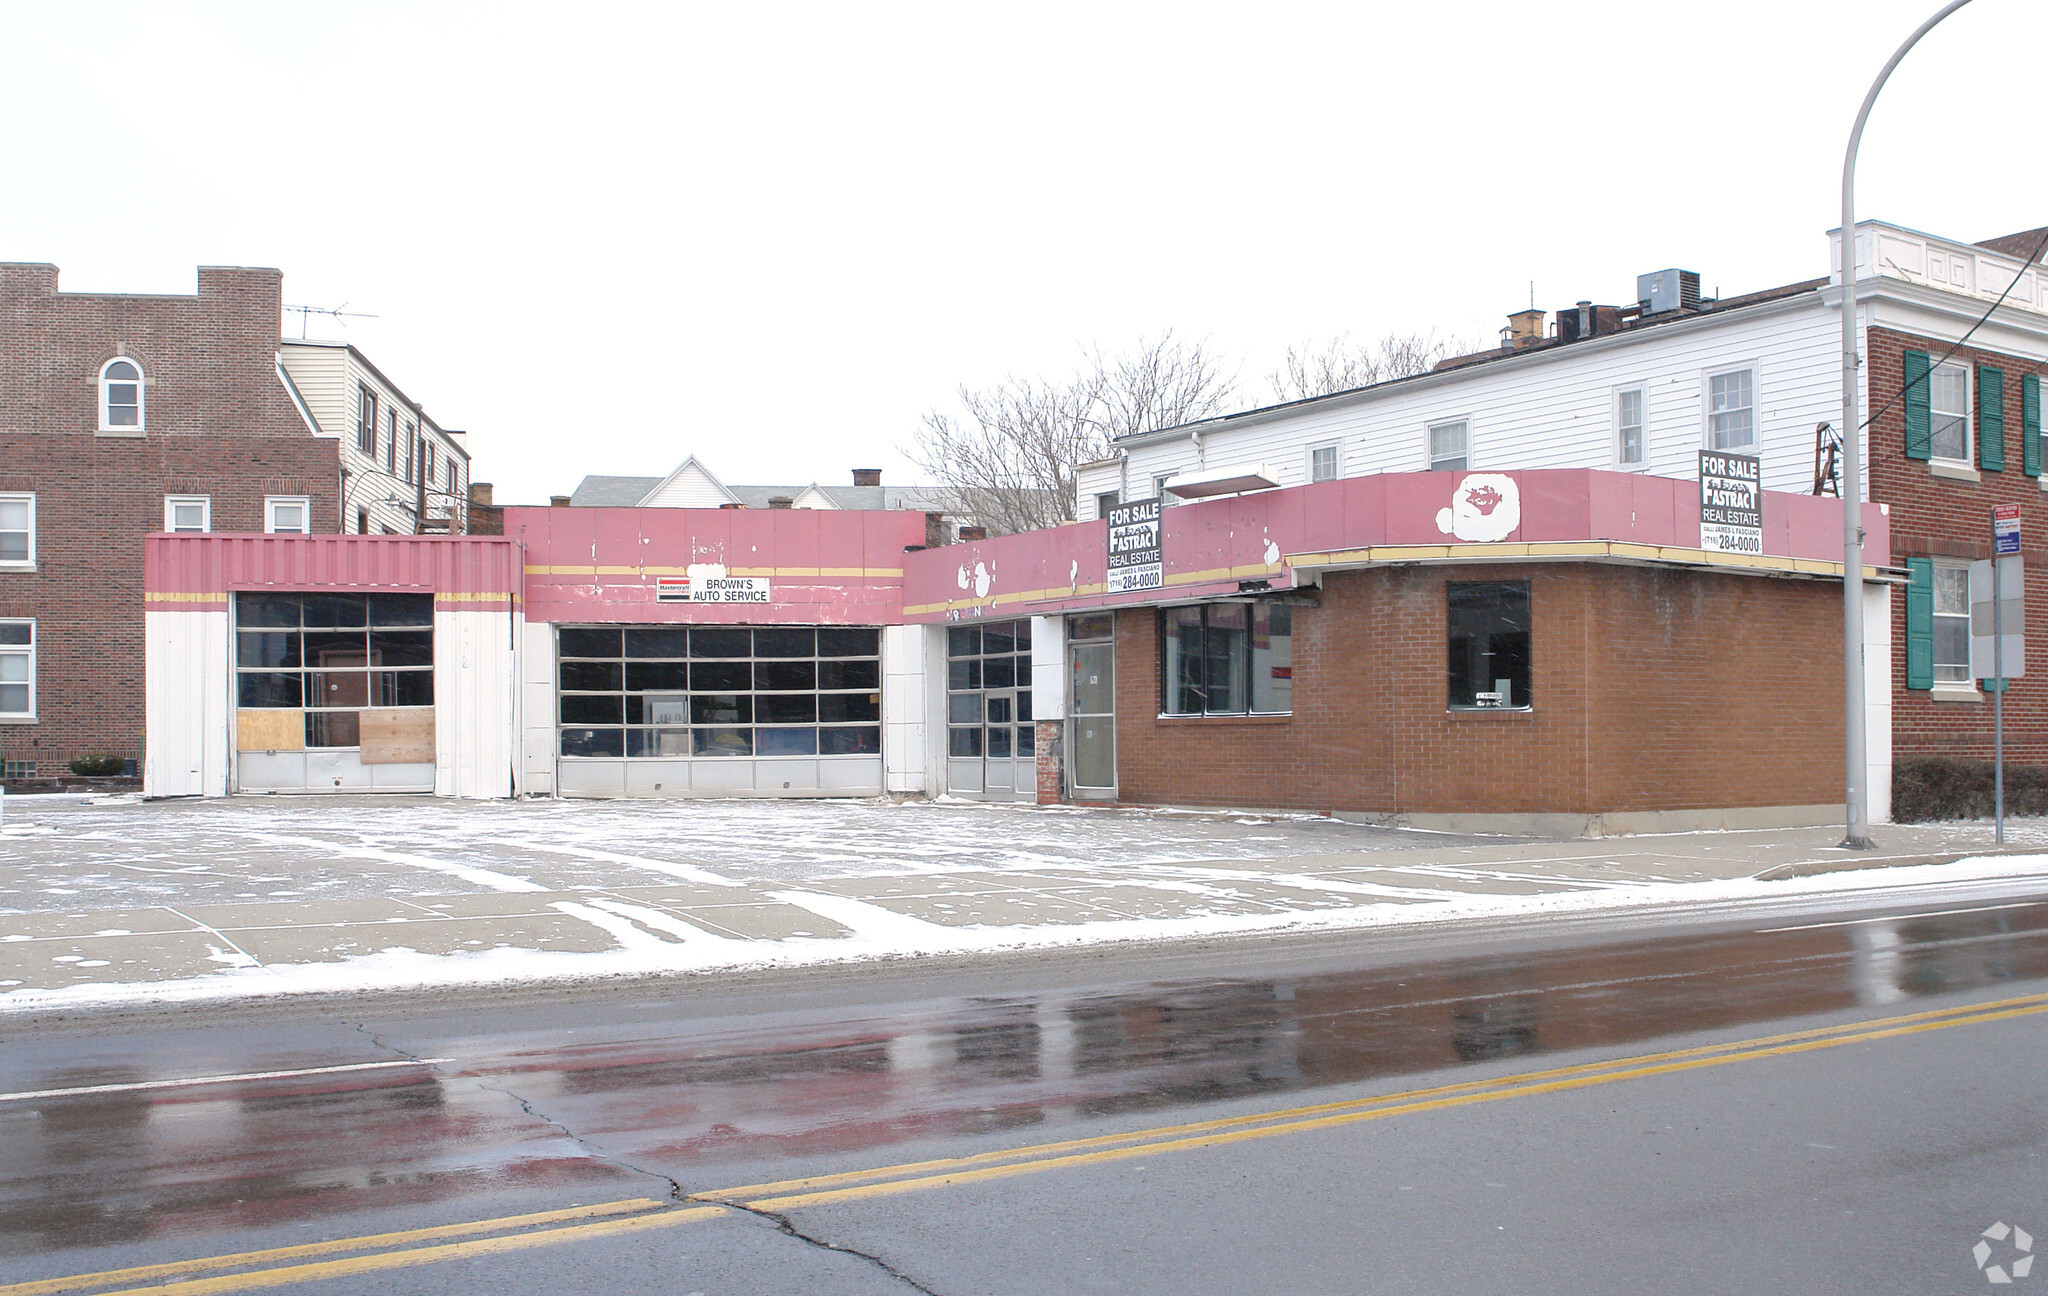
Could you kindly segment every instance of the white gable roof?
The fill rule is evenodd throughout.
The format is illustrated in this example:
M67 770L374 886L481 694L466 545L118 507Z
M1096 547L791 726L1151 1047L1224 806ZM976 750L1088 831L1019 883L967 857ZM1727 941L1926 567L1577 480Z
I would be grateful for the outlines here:
M817 483L813 482L794 497L792 507L799 509L828 509L835 510L841 507Z
M740 501L692 454L638 502L641 507L674 507L713 508Z

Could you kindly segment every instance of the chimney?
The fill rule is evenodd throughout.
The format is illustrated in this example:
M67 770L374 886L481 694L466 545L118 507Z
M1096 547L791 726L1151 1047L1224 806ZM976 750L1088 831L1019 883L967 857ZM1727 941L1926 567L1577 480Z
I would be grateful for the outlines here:
M936 548L948 544L944 514L935 512L925 512L925 548Z
M469 503L473 505L488 506L493 505L493 485L489 482L472 481L469 485L468 492Z
M967 542L985 540L987 536L987 528L982 526L964 526L958 527L958 538L960 542Z
M882 485L881 478L883 470L875 468L856 468L852 470L853 485L857 487L878 487Z
M550 497L550 508L565 508L571 506L571 497L564 495L556 495Z
M772 510L788 510L793 508L793 497L785 496L771 496L768 501L768 507Z
M1546 312L1533 308L1508 315L1511 334L1512 349L1517 350L1525 349L1543 341Z

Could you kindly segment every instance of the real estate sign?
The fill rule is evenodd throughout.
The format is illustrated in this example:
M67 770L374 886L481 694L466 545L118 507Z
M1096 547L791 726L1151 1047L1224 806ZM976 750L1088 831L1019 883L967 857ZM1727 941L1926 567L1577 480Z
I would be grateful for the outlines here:
M1700 531L1702 549L1711 552L1762 554L1760 458L1714 451L1699 452Z
M1112 594L1163 587L1163 552L1161 536L1161 499L1155 498L1112 506L1108 514L1106 591Z

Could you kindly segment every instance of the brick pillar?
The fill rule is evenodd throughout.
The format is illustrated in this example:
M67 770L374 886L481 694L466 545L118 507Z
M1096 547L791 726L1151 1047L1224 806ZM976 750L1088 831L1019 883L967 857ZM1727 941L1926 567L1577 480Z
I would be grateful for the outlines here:
M1040 721L1035 724L1036 741L1037 803L1043 805L1059 804L1063 802L1062 758L1063 754L1063 723L1059 721Z

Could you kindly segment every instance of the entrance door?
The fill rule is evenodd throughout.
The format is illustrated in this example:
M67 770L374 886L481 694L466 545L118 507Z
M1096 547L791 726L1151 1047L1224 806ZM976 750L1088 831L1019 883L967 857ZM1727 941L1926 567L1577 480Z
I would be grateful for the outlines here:
M1112 613L1069 618L1070 669L1069 710L1072 737L1070 779L1076 794L1085 799L1106 799L1114 797L1116 784L1115 729L1115 662Z

